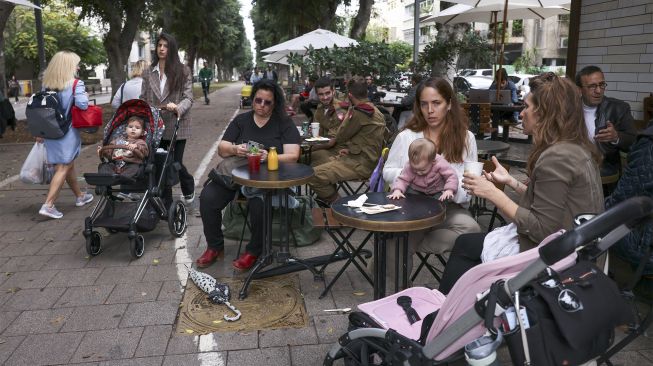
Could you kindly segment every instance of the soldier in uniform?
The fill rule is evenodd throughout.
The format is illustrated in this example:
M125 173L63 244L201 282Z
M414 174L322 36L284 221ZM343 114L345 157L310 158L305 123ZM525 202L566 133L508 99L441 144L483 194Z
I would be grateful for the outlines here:
M374 169L382 149L385 126L384 116L367 98L367 86L364 79L356 78L351 80L348 85L348 97L350 101L350 105L340 126L334 138L329 141L329 147L326 151L330 154L328 159L313 163L315 173L309 184L320 200L329 204L339 198L335 185L337 182L368 178Z
M311 165L316 166L329 161L331 157L338 155L338 151L345 146L335 147L335 137L348 111L349 106L349 102L340 101L335 98L335 92L331 81L328 77L324 77L317 80L315 84L315 89L319 99L320 103L314 115L314 120L320 124L320 135L332 139L327 143L312 146Z

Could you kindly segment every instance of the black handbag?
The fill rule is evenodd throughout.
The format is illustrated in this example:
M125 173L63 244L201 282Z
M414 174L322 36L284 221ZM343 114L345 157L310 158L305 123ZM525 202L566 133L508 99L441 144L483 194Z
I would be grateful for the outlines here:
M523 365L526 359L523 335L526 336L531 365L577 365L597 357L609 349L613 341L615 326L634 322L633 310L621 295L615 283L591 262L582 261L560 273L549 270L547 275L533 281L519 292L519 305L526 310L528 327L523 334L518 327L509 331L505 336L513 363L517 365Z
M233 181L231 172L234 169L241 166L247 165L248 161L246 157L234 156L230 156L225 158L213 169L209 172L208 177L211 180L229 189L234 190L238 189L239 185L235 184Z

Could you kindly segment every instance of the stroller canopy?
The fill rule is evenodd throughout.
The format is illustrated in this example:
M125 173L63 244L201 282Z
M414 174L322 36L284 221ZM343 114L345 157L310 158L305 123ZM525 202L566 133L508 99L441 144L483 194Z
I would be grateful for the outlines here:
M129 117L134 116L140 116L145 122L145 131L144 131L146 142L150 147L156 149L160 143L165 127L158 108L152 108L149 104L142 100L138 99L124 101L116 111L108 124L106 125L103 138L103 143L107 144L115 137L124 134L125 124Z

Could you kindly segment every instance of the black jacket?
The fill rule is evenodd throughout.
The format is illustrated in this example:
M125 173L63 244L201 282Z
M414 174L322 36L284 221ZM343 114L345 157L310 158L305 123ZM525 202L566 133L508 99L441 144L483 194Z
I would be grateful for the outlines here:
M653 197L653 120L651 120L648 127L640 133L628 156L628 162L614 192L606 198L605 205L607 209L631 197L643 195ZM636 265L645 249L645 245L651 245L653 238L653 225L649 224L635 229L619 241L614 248L617 255ZM650 258L645 270L645 274L653 274L653 258Z
M597 144L604 156L604 166L608 165L618 170L620 166L620 158L619 151L628 152L631 146L635 141L636 131L629 104L620 100L608 97L604 97L603 101L599 105L597 109L595 123L596 128L607 125L608 121L612 123L619 136L619 140L617 144L601 142Z

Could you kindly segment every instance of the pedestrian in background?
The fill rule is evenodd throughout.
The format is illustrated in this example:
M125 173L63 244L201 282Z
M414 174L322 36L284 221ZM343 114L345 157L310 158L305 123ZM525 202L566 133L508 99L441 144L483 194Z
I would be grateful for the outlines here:
M141 59L134 64L131 72L130 79L122 84L117 91L116 91L112 100L112 105L113 109L117 109L122 103L128 100L140 98L142 87L142 75L147 67L146 61Z
M210 101L208 97L209 92L210 84L213 78L213 70L208 67L208 62L203 63L204 67L199 71L199 80L201 83L202 88L205 100L205 104L209 105Z
M174 161L180 163L179 176L181 189L185 203L189 204L193 202L195 195L195 184L193 176L189 173L183 163L183 158L186 142L191 136L191 108L193 103L192 84L192 75L190 69L181 63L178 53L178 47L176 39L171 35L162 32L158 37L156 43L156 57L150 66L148 74L144 75L141 96L148 104L162 108L161 114L166 128L160 144L160 148L169 149L175 124L177 118L179 118L179 128L174 149ZM172 202L172 189L169 185L163 192L164 201L168 207Z
M20 89L20 85L16 79L15 75L12 75L11 79L8 82L8 96L10 97L14 97L15 99L15 104L17 104L19 100Z
M63 217L62 213L55 208L54 204L58 197L64 182L68 183L76 198L75 205L80 208L93 200L93 195L81 191L78 183L74 165L74 161L79 155L81 148L81 140L79 131L75 128L70 127L64 136L58 139L45 139L37 138L37 141L45 143L48 163L55 165L55 172L50 184L45 202L39 210L39 214L56 219ZM68 51L59 51L51 59L43 75L43 88L55 91L62 106L66 106L65 118L72 124L71 115L73 101L77 107L83 110L88 109L88 98L83 80L79 80L74 91L73 86L79 67L80 57L75 53Z

